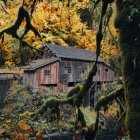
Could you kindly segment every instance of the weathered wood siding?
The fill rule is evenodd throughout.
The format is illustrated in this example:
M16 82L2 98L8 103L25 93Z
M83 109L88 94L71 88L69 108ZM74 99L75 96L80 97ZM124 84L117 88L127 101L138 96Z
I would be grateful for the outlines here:
M46 48L44 52L44 58L46 58L55 57L55 56L49 48Z
M38 82L39 85L56 84L57 84L58 80L58 75L57 77L58 73L58 65L59 67L58 62L51 64L47 66L43 67L42 68L37 70L36 73L36 78ZM50 75L45 75L45 71L48 70L50 70Z
M50 87L52 85L53 87L53 85L57 87L58 79L58 75L59 63L57 62L50 64L47 66L45 66L36 70L32 72L33 71L28 72L30 71L25 71L24 74L23 79L23 83L24 83L31 88L33 88L31 89L35 92L42 86ZM50 74L49 75L45 75L45 71L48 70L50 71Z
M0 80L13 79L14 75L13 73L0 73Z
M39 86L35 84L35 79L36 81L35 76L35 71L24 71L23 78L23 83L29 87L33 90L34 90L35 92L38 87Z
M69 91L74 85L75 84L83 81L87 76L93 65L93 63L92 62L76 61L65 60L61 60L61 61L53 63L43 67L39 68L38 69L34 71L30 71L24 72L23 80L23 84L24 83L31 88L35 92L42 86L44 86L51 89L55 89L56 91L65 92ZM93 77L93 83L94 81L99 82L107 82L114 81L114 71L107 66L102 63L98 63L98 70L96 74L97 75ZM49 70L50 72L50 74L45 74L45 70L46 71Z
M64 83L73 82L80 82L86 78L93 65L93 63L84 62L80 61L68 61L64 60L60 62L60 82ZM114 71L108 67L106 66L102 63L98 63L98 70L97 72L95 77L94 75L93 81L105 82L114 81ZM66 72L66 69L64 69L69 67L71 67L71 73Z
M86 78L93 65L92 61L91 63L87 62L79 61L73 61L63 60L60 62L59 77L59 82L60 80L59 87L60 91L66 92L70 90L73 87L69 86L68 85L68 84L73 82L73 83L77 84L75 83L81 82ZM99 82L109 82L114 81L114 71L107 66L102 63L98 63L98 70L96 74L93 78L93 83L94 81ZM67 70L70 66L71 67L71 71L69 74Z
M85 77L86 77L90 68L89 63L81 61L73 61L63 60L60 62L59 73L59 82L60 80L59 86L59 90L63 92L67 92L68 91L74 86L71 85L67 85L71 83L75 84L79 82L82 82L84 78ZM81 74L83 73L84 70L85 72L85 74Z
M85 71L86 74L86 71L89 71L89 67L90 68L88 63L80 61L72 61L62 60L60 63L60 74L59 72L60 78L60 82L64 83L75 82L81 82L83 78L82 75L82 71ZM67 72L70 70L68 70L70 67L71 71L72 72Z
M94 76L93 81L104 82L109 82L114 81L114 71L110 68L102 63L99 63L98 66L98 70L95 77Z

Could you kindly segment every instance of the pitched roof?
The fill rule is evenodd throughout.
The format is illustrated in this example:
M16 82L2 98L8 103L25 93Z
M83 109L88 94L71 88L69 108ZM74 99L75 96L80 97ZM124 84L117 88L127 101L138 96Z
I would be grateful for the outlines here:
M92 62L96 60L96 54L93 52L88 50L76 48L72 47L64 46L63 47L59 45L55 44L51 44L48 43L44 44L44 48L45 47L47 46L58 58L71 59L86 61L92 61ZM98 62L104 62L104 60L99 57L98 60Z
M28 65L23 67L24 70L29 70L33 71L37 69L46 65L50 64L59 60L60 59L56 57L52 57L50 58L38 59L33 61Z
M33 71L41 67L48 65L52 63L60 60L61 59L68 59L77 60L93 62L96 60L96 54L93 52L86 50L77 48L69 47L63 47L59 45L46 43L43 47L47 47L46 46L51 50L53 54L55 54L56 57L52 57L48 58L38 59L33 61L28 65L23 67L24 70ZM102 63L108 67L112 69L109 65L105 64L105 61L99 57L98 60L98 62Z

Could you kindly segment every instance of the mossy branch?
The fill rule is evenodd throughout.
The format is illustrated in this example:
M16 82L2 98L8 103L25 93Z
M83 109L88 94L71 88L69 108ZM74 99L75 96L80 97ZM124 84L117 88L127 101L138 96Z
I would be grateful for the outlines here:
M95 110L97 113L96 120L94 126L94 128L90 129L89 128L84 130L87 130L84 132L88 133L84 136L86 136L86 140L94 140L96 136L98 130L99 118L99 112L101 108L102 107L103 107L109 103L111 101L112 101L118 97L123 96L124 90L125 89L121 86L120 88L104 97L103 97L97 101L96 105L95 106ZM122 115L124 115L123 113ZM91 137L92 135L92 139Z
M62 104L69 104L73 105L74 101L73 101L75 97L75 95L76 97L80 89L79 85L78 84L71 90L70 90L68 94L68 98L64 99L51 98L47 99L39 109L32 115L33 117L33 121L37 119L39 114L43 114L47 108L55 108Z
M68 98L64 99L51 98L47 99L44 103L33 115L34 116L33 120L36 120L39 114L41 114L42 115L48 107L49 108L55 108L59 106L59 105L68 104L72 106L75 106L80 107L81 103L82 105L83 100L86 95L87 91L88 91L92 84L92 80L94 75L96 74L97 68L97 64L95 63L92 68L90 72L89 73L88 77L84 84L82 88L80 90L80 86L78 83L68 94Z
M98 130L99 118L99 111L97 111L97 114L95 124L93 124L89 126L83 127L82 132L85 136L85 140L94 140L96 136Z
M99 4L101 0L95 0L94 3L93 11L95 8L96 10L97 5Z
M77 84L74 88L69 91L67 95L67 98L71 97L75 94L77 94L80 90L81 89L79 84Z
M47 107L52 108L57 106L61 104L68 104L73 105L74 103L75 106L79 106L86 95L86 94L92 83L93 76L96 74L97 69L96 62L93 66L93 67L89 73L87 80L86 80L84 85L83 86L81 90L80 91L80 86L79 84L71 90L68 94L68 98L64 99L49 98L47 101L46 99L46 101L36 113L36 115L40 114L44 113L43 112ZM72 102L73 104L71 104ZM71 96L72 95L74 96Z
M76 106L80 106L82 103L84 98L87 94L92 84L93 78L94 75L95 77L97 70L97 62L95 62L90 72L89 73L87 78L83 86L77 95L77 100L78 98Z
M77 123L80 122L82 126L82 128L87 126L85 118L83 113L80 108L78 108L77 121Z
M116 98L120 96L123 96L124 91L124 87L121 86L120 88L115 91L114 91L107 95L98 100L95 106L95 110L98 111L99 111L101 107L105 106L107 104L111 101L112 101Z
M33 48L33 47L24 41L23 40L24 37L30 30L34 32L35 35L41 38L41 35L40 34L31 23L31 21L28 11L24 8L23 4L19 9L18 14L17 20L16 20L15 24L8 28L0 32L0 38L2 38L2 43L4 40L4 33L6 33L12 35L12 37L13 37L19 40L20 42L20 49L21 51L21 47L27 46L28 47ZM24 33L20 36L17 34L17 30L18 30L21 24L24 20L25 18L26 24L26 25ZM20 55L22 55L21 53Z
M116 101L119 105L120 111L119 110L120 114L119 112L120 115L117 121L120 122L120 121L125 115L126 111L125 104L124 106L125 101L123 100L124 96L123 98L119 97L118 98L117 96Z

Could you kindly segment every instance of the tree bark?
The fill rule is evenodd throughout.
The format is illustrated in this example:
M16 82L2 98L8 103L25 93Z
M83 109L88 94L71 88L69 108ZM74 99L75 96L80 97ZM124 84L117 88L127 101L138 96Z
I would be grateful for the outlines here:
M124 81L124 87L126 103L126 120L125 118L126 129L128 130L130 138L128 139L133 140L140 140L140 4L139 0L128 0L126 1L121 3L117 9L118 9L118 15L117 15L115 24L116 26L119 30L119 39L121 51L122 61L122 65ZM117 0L120 1L122 0Z

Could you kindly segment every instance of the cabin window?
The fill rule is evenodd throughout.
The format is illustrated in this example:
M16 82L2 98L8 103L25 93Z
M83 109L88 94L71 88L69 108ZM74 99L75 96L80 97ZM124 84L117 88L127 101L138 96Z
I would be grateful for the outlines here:
M108 72L108 69L106 67L105 71Z
M51 75L50 70L45 70L44 73L44 75L50 75L50 73Z
M69 65L68 69L68 73L71 73L71 67Z
M70 67L65 67L64 69L64 73L67 74L67 73L71 73L71 67L69 66Z
M51 75L51 73L50 66L48 69L44 70L44 75L47 76Z
M83 66L82 68L82 73L86 72L85 71L85 68Z
M79 73L85 73L87 71L87 67L79 67Z
M67 67L64 67L64 73L67 74Z

